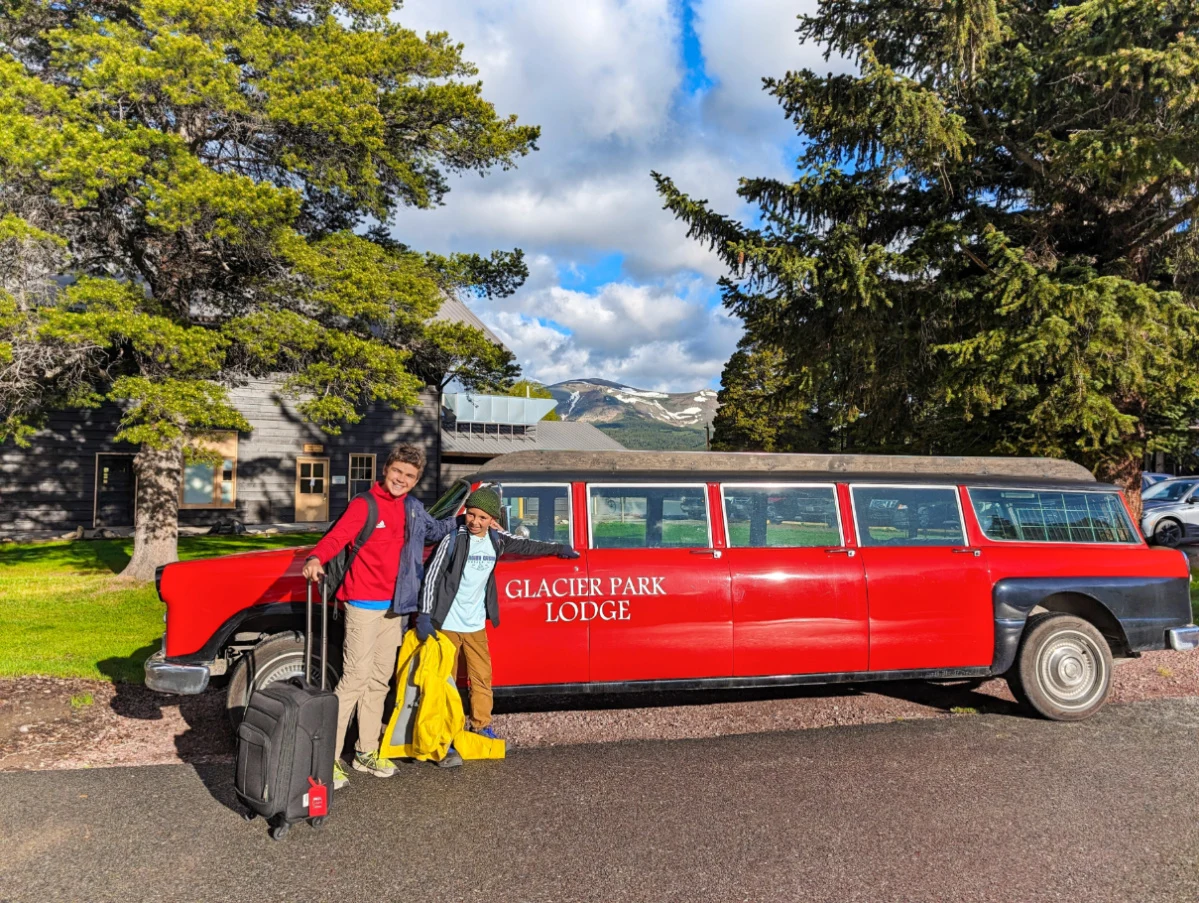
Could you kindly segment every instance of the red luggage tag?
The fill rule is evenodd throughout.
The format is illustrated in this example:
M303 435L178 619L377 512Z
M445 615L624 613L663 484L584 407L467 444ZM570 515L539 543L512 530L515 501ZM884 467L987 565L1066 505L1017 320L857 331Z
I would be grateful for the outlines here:
M308 802L308 813L310 817L327 816L328 809L327 786L309 776L310 791L306 795Z

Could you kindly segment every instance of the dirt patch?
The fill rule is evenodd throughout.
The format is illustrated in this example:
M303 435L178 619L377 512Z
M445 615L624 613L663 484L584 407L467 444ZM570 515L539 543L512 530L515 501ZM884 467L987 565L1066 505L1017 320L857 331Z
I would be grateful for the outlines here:
M198 764L227 759L234 742L224 714L223 692L212 691L196 697L167 697L136 685L107 683L103 681L27 678L0 681L0 770L70 768L186 762Z
M1003 680L991 680L979 686L911 681L754 691L638 694L597 697L548 697L497 701L496 729L516 748L644 739L680 739L929 718L966 717L979 712L1019 714ZM208 764L229 761L234 740L225 716L223 687L215 687L197 697L169 697L138 686L95 681L32 678L0 681L0 770L71 768L176 763ZM1199 653L1158 652L1116 663L1111 701L1122 702L1159 698L1199 696Z

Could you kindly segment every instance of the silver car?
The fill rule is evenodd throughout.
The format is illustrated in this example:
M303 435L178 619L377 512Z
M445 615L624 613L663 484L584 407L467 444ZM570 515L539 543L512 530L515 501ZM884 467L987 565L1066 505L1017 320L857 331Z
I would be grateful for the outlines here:
M1144 534L1150 542L1164 546L1173 547L1199 537L1199 477L1180 477L1160 481L1145 490L1142 496L1143 510L1141 526Z

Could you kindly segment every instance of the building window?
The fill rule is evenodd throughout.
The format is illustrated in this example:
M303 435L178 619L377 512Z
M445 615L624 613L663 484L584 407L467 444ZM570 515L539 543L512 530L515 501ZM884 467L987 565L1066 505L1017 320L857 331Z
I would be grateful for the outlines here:
M375 481L376 455L372 454L351 454L349 458L349 498L353 498L369 490Z
M181 493L181 508L234 508L236 500L236 469L238 434L234 432L220 432L193 438L190 444L195 448L215 452L223 459L218 463L211 461L194 461L185 463Z

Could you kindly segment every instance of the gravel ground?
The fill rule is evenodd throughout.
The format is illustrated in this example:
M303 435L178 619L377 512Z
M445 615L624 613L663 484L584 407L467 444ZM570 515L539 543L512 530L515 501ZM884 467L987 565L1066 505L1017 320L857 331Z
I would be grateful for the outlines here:
M495 727L517 749L611 741L691 738L921 719L963 717L982 712L1013 715L1017 710L1003 680L992 680L977 688L912 681L791 689L498 700ZM206 764L228 761L234 742L225 717L222 686L195 697L169 697L136 686L95 681L30 678L0 681L0 771L177 763ZM1159 652L1116 662L1111 702L1199 696L1199 653Z

